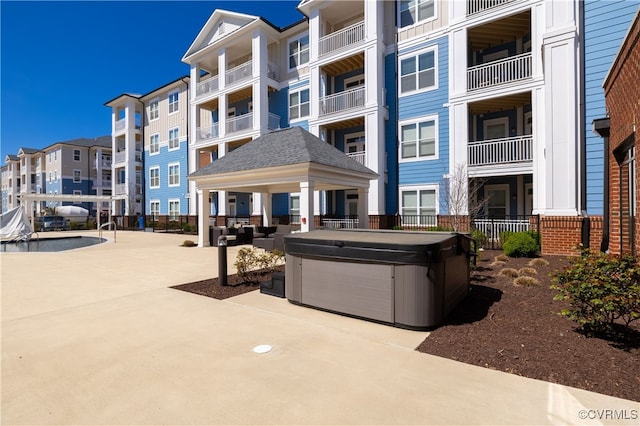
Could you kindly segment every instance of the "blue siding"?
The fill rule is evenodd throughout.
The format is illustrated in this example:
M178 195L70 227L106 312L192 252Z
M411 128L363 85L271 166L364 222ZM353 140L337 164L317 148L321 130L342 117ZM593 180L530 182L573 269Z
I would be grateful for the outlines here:
M145 165L143 178L145 187L145 211L149 213L150 203L153 199L160 202L160 215L168 215L169 201L176 199L180 201L180 214L184 215L188 214L188 199L185 197L188 192L187 143L187 139L180 139L180 149L169 151L166 145L160 147L160 152L151 156L148 151L145 151ZM169 187L169 164L180 163L180 182L179 186ZM149 170L155 166L159 167L160 173L160 188L150 188L149 175Z
M387 158L388 181L385 188L386 214L396 214L398 210L398 152L397 129L397 94L396 71L397 57L394 53L386 56L385 61L385 83L387 99L386 100L389 110L389 118L386 123L385 134L385 138Z
M607 73L619 49L620 45L639 6L637 1L585 0L584 5L585 94L586 114L585 120L586 170L587 213L594 215L603 215L603 184L604 156L602 139L592 131L592 121L606 116L604 93L602 86Z
M285 193L277 193L272 195L272 215L289 215L289 194Z
M280 117L280 127L284 128L288 127L288 91L286 88L275 92L269 93L268 98L269 105L268 107L270 112L275 114Z
M442 106L448 102L449 95L448 90L448 40L446 36L414 47L406 52L420 50L437 44L437 67L438 89L399 98L398 115L399 121L415 118L434 115L438 115L438 159L408 162L399 164L399 177L398 182L399 186L410 185L440 185L440 196L442 201L445 195L442 189L443 175L448 174L449 158L449 117L448 108ZM397 126L394 131L398 132ZM395 133L392 137L396 139ZM396 193L396 204L398 195Z

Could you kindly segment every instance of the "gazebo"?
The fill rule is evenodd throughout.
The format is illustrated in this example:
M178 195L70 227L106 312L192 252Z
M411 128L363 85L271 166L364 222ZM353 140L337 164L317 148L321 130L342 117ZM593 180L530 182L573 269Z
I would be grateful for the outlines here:
M307 232L314 229L314 191L349 189L356 189L358 193L358 227L368 229L368 191L371 180L377 178L377 174L339 150L300 127L293 127L265 134L232 151L215 161L189 175L189 179L195 182L198 201L198 214L199 226L198 247L209 245L208 236L208 221L210 209L209 191L253 192L261 194L259 199L264 224L270 224L272 215L271 194L300 192L300 204L301 232Z

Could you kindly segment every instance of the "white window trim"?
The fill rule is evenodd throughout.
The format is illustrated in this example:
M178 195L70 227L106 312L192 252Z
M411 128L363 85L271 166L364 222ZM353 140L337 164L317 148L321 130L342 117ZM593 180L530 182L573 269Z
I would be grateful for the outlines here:
M73 182L76 183L81 183L82 181L82 171L79 169L74 169L73 172ZM77 181L76 178L76 171L78 174L79 178Z
M398 122L398 127L397 131L399 144L398 145L398 163L407 163L421 161L430 161L439 159L439 117L438 114L403 120ZM434 145L435 154L432 156L426 157L402 158L402 147L401 130L403 125L421 123L419 122L434 121L435 131L435 140ZM416 152L418 152L418 146L416 146Z
M434 0L434 12L432 17L424 20L419 20L412 25L408 25L404 27L401 26L402 21L401 12L401 3L399 0L396 5L397 13L397 27L398 31L403 31L434 20L438 19L438 1Z
M175 127L168 130L168 151L174 151L179 149L180 147L180 129L179 127ZM176 130L177 132L177 139L176 137L177 142L177 146L176 146L172 148L171 145L171 140L170 135L171 137L171 132L173 131Z
M150 156L157 155L160 153L160 146L159 133L154 133L150 135L149 140L149 154ZM157 151L152 152L151 148L152 146L151 140L155 137L157 137L158 141L157 142Z
M174 90L176 91L169 92L167 96L169 114L170 116L179 112L179 108L180 92L179 90ZM171 103L171 96L175 94L176 96L177 94L177 99L175 103ZM171 111L171 106L175 104L175 111Z
M505 135L501 139L508 138L510 130L509 127L509 117L500 117L489 119L483 121L483 140L492 140L488 138L488 127L494 125L500 125L500 124L504 125Z
M310 94L311 94L309 86L304 86L291 90L290 90L287 96L287 112L288 118L290 123L294 123L302 121L308 121L311 114L311 101ZM292 119L290 116L290 112L291 108L290 99L291 94L296 93L300 93L305 90L309 90L309 99L308 103L309 107L309 115L304 116L300 116L296 118ZM298 103L298 110L300 113L300 105L303 103Z
M286 49L286 57L287 67L289 72L294 71L301 67L308 66L311 59L311 43L310 36L309 32L305 32L297 35L297 36L292 37L287 40ZM291 55L289 49L290 44L294 41L298 41L306 36L309 38L309 45L308 49L309 55L309 61L302 64L299 64L295 67L291 68L289 59Z
M169 163L167 166L168 176L168 180L167 180L169 188L170 187L179 187L180 185L180 163L178 162L172 162L174 163ZM177 178L178 182L179 183L171 183L171 168L175 166L179 167L178 168Z
M153 218L154 217L155 218L161 214L161 203L159 199L151 199L149 205L149 211ZM157 215L155 215L154 216L152 207L153 205L157 205L158 207L157 211Z
M429 184L425 185L406 185L398 187L398 209L403 216L402 196L404 192L411 191L426 191L435 190L435 212L436 216L440 214L440 190L439 185L435 184Z
M155 189L160 188L160 167L158 166L154 166L149 168L149 185L150 189ZM158 174L158 185L152 185L152 180L151 171L153 170L157 170Z
M159 119L159 107L160 105L159 98L155 98L149 102L149 119L150 121L154 121ZM156 110L157 112L156 117L152 117L152 108L151 108L154 103L157 105L157 109Z
M439 88L439 68L438 45L434 45L414 52L404 54L398 57L397 93L399 98L436 90ZM401 66L402 60L413 57L416 57L416 66L418 65L417 56L430 51L434 51L434 85L426 88L415 90L403 93L401 91Z
M171 210L171 204L173 203L177 203L178 207L177 214L176 212L176 217L179 216L180 216L180 207L181 207L180 203L180 199L174 198L167 200L168 214L170 220L173 219L171 215L172 215Z
M79 149L73 149L73 161L76 162L80 162L82 158L81 154L81 150ZM75 159L75 155L77 151L78 153L78 160Z

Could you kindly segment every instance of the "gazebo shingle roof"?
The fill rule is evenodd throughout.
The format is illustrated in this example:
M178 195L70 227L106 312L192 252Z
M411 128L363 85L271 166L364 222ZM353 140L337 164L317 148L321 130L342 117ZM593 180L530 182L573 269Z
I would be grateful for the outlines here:
M298 126L267 133L219 158L206 166L192 173L190 177L199 177L222 173L244 171L305 163L315 163L363 173L375 175L375 173L341 151Z

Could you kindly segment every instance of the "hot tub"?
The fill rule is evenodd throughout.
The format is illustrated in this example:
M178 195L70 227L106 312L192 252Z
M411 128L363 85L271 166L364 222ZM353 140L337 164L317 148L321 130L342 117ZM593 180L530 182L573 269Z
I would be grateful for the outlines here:
M470 269L469 262L471 239L468 235L455 233L366 230L319 230L305 233L287 235L283 241L286 256L285 283L285 295L290 302L375 321L387 323L399 327L421 330L434 328L442 322L447 314L468 294Z

